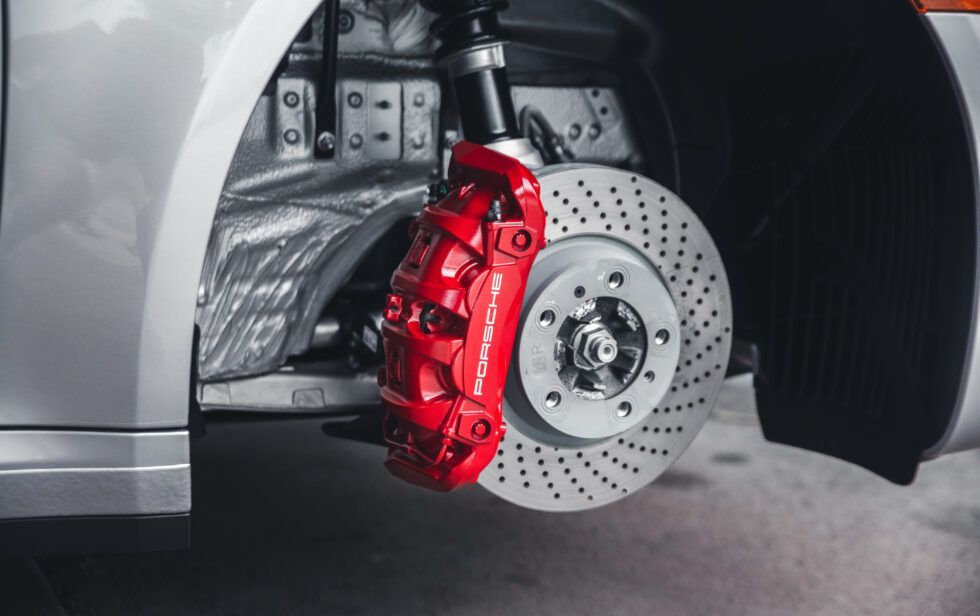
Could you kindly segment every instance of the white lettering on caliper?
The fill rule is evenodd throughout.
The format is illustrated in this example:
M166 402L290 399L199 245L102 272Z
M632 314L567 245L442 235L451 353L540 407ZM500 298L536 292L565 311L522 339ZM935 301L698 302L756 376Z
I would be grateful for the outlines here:
M485 316L482 340L477 367L473 390L473 396L479 396L483 394L484 378L488 372L490 350L493 344L497 311L497 298L500 293L503 277L501 273L495 272L491 278L490 302L487 307Z

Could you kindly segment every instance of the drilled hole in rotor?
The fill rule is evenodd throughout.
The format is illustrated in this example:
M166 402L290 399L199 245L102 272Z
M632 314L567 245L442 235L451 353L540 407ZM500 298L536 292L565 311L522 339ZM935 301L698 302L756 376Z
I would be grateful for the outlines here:
M547 309L540 314L539 319L539 325L543 327L549 327L553 325L557 320L557 316L555 312L551 309Z

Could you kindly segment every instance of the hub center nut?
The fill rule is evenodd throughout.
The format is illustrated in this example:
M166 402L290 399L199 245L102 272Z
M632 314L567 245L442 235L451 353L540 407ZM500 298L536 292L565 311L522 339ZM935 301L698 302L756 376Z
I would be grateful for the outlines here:
M594 323L582 326L575 336L577 353L577 359L584 363L588 367L595 369L605 366L614 360L618 353L618 345L608 328L601 324Z

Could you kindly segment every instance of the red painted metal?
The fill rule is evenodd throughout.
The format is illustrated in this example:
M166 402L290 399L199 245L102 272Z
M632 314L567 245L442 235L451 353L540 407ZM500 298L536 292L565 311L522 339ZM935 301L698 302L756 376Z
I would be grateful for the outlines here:
M534 258L544 243L545 217L539 195L539 185L532 173L515 159L472 143L462 142L454 146L446 197L425 207L412 230L414 237L411 249L391 279L392 289L382 329L386 360L378 379L386 412L384 433L389 450L386 466L395 476L431 489L446 491L474 482L494 457L505 428L500 407L526 283Z

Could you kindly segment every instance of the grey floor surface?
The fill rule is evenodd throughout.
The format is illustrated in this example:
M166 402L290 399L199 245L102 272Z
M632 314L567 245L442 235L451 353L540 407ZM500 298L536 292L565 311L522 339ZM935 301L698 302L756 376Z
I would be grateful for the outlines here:
M605 509L575 514L545 514L518 509L476 488L450 495L430 494L397 482L384 472L378 447L324 438L316 421L214 426L194 450L194 548L188 552L131 556L42 559L37 563L67 614L753 614L980 614L980 452L962 453L925 465L915 486L899 488L846 463L764 442L743 390L729 389L703 433L675 467L649 488Z

